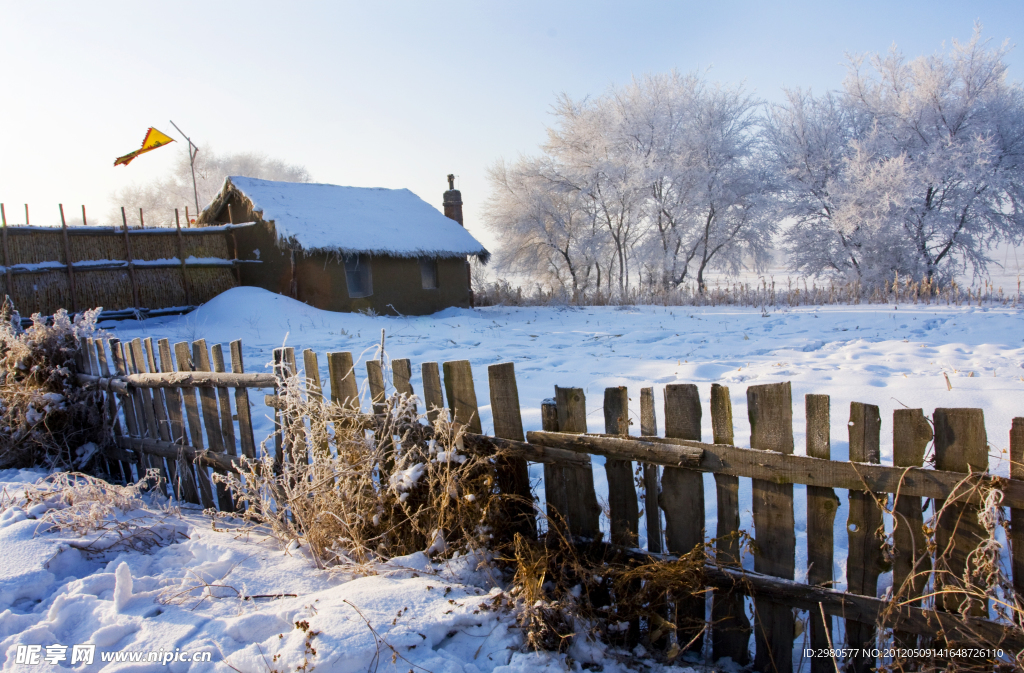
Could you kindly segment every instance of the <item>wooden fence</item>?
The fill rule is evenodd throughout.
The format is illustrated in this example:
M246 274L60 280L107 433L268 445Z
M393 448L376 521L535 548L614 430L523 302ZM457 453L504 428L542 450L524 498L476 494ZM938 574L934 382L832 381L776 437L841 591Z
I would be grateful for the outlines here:
M60 205L62 228L23 225L9 227L5 206L0 205L3 288L0 292L10 296L23 317L38 312L50 316L60 307L75 312L100 306L113 311L132 308L156 309L197 305L238 284L237 259L233 230L244 225L183 229L178 221L176 228L144 228L141 218L139 227L130 226L122 208L123 227L86 226L84 205L81 225L68 225Z
M893 420L893 465L881 465L879 407L852 402L849 420L850 461L830 461L830 401L828 395L806 395L806 455L795 455L790 383L750 386L746 391L752 448L735 447L730 389L714 383L711 390L712 443L702 441L702 405L696 385L667 385L664 392L664 436L659 437L653 387L640 390L640 437L628 437L629 413L626 388L608 388L603 395L604 434L589 434L584 390L561 386L541 407L543 430L524 433L513 363L490 365L487 376L495 436L482 435L470 362L422 363L423 398L432 419L444 407L467 429L466 443L479 447L499 447L515 456L498 479L502 490L529 496L527 462L543 462L548 513L558 511L575 537L599 538L601 509L595 492L590 455L606 457L610 543L638 554L683 554L715 537L715 560L704 567L712 593L705 637L692 624L705 622L707 605L700 597L678 603L678 641L700 650L706 637L715 658L729 656L744 664L753 636L756 670L791 670L794 641L812 648L864 648L849 660L853 671L875 666L876 625L882 617L899 644L932 643L938 633L952 640L1004 647L1010 661L1024 648L1021 630L991 619L984 601L974 601L966 615L956 614L962 595L924 596L944 587L945 571L962 576L969 554L988 536L976 521L983 493L997 487L1012 516L1011 546L1013 590L1024 596L1024 418L1014 418L1010 436L1012 479L989 476L987 440L981 409L935 409L930 424L921 409L896 409ZM79 382L106 390L105 407L113 423L114 447L105 454L126 479L156 466L187 500L209 507L231 508L230 494L212 483L209 472L235 469L239 455L258 456L250 415L249 389L276 387L273 374L244 374L241 341L209 349L203 340L171 346L167 340L90 341ZM898 520L890 549L894 588L911 578L912 597L898 603L876 598L878 577L886 568L879 531L888 494L897 494L893 511ZM839 501L834 488L849 489L847 592L833 591L834 527ZM351 353L327 353L330 400L358 405L359 392ZM739 479L753 481L754 573L741 569ZM807 583L794 582L796 550L794 484L806 485ZM926 545L922 504L927 498L942 512L936 532L941 569ZM385 395L385 374L379 361L366 361L368 390L376 412ZM392 384L398 393L413 395L411 362L392 359ZM638 549L640 508L633 463L641 466L647 534L647 550ZM322 390L317 355L308 349L302 353L309 391ZM704 531L705 496L717 498L717 530ZM285 371L298 372L293 348L276 349L274 359ZM808 610L809 633L798 637L795 609ZM845 619L846 644L830 642L836 619ZM837 670L830 658L813 658L813 672ZM935 468L924 465L925 447L934 440ZM705 494L703 472L715 475L715 494ZM753 596L755 623L748 621L745 596Z

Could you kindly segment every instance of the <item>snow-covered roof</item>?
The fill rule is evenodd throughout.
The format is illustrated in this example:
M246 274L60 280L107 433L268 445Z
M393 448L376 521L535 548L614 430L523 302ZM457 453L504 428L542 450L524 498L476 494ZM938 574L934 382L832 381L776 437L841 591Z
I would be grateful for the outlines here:
M407 189L361 188L325 184L281 182L237 176L227 178L219 196L210 207L215 208L223 204L232 187L251 202L253 210L264 222L273 222L280 241L299 245L305 251L326 250L346 254L359 253L382 254L400 257L454 257L474 255L485 261L491 255L468 231Z

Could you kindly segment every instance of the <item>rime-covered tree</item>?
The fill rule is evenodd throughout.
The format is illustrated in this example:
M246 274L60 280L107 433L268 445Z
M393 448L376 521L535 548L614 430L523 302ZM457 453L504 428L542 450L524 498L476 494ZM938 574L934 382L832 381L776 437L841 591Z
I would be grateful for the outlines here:
M174 208L179 209L183 217L186 205L194 208L192 173L187 151L182 150L169 175L144 184L129 185L111 195L112 208L108 215L108 222L119 225L121 221L120 207L124 206L129 218L137 217L140 207L144 210L147 223L168 225L174 223ZM260 153L248 152L218 155L208 146L203 146L197 155L195 166L196 190L201 209L211 202L229 175L239 175L256 178L294 182L310 182L311 176L304 167L287 163Z
M891 278L894 272L917 278L943 281L968 268L983 273L989 260L985 250L998 242L1019 242L1024 234L1024 212L1021 208L1024 179L1024 94L1019 84L1006 82L1006 46L990 49L977 30L967 44L954 41L949 51L908 62L895 48L884 56L852 60L842 93L818 99L791 93L788 103L773 110L765 131L784 193L781 214L796 218L785 239L796 269L813 274L836 271L872 284Z

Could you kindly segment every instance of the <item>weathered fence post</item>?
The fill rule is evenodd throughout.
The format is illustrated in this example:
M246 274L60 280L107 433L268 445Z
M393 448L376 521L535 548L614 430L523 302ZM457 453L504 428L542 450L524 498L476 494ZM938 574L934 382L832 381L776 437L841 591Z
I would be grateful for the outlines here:
M834 524L840 501L833 488L818 486L806 486L806 515L807 523L808 583L831 588L834 581ZM809 394L805 398L806 435L805 446L807 456L830 460L830 396ZM810 647L823 650L828 650L834 619L817 611L809 611ZM811 673L830 673L835 670L832 657L815 657L811 659Z
M189 427L189 434L193 447L198 450L204 449L203 428L196 397L196 391L192 388L181 388ZM204 508L214 507L213 490L207 467L198 461L195 461L195 467L200 499ZM191 353L187 342L179 342L174 345L174 350L178 371L189 372L194 370Z
M228 455L233 456L238 455L234 433L234 428L230 403L229 389L225 386L218 386L216 389L219 402L219 407L223 440ZM218 497L222 511L244 511L242 503L236 501L224 484L218 484ZM222 345L218 343L211 346L213 372L225 373L226 369ZM222 475L227 473L223 470L216 470Z
M564 467L566 507L564 514L572 535L596 539L600 534L600 507L597 502L594 485L592 468L589 464L585 467ZM555 386L555 395L559 432L570 433L587 433L585 393L582 388L563 388ZM590 463L590 456L586 455L586 462Z
M308 400L315 401L323 400L322 386L319 372L318 359L315 352L310 349L303 350L304 370ZM316 434L315 445L318 455L322 459L330 459L329 440L326 425L323 429L311 427L311 431Z
M753 515L756 538L755 571L791 580L795 577L795 535L792 485L759 479L752 479ZM794 447L792 424L792 398L790 382L752 386L747 389L748 417L751 428L751 448L792 454ZM755 598L755 635L756 651L754 668L758 670L790 671L792 667L792 648L795 635L795 622L791 607L780 602L765 598Z
M478 434L482 434L482 429L477 406L477 401L470 363L468 360L443 362L444 384L448 405L451 412L453 421L466 426L468 431Z
M383 371L380 360L366 360L367 379L370 393L371 407L374 414L379 414L384 413L386 395Z
M200 503L199 492L196 483L191 463L185 459L180 453L176 460L168 459L168 464L175 463L176 481L174 485L175 492L178 498L188 502L196 504ZM167 409L170 421L171 441L182 446L188 444L182 412L182 400L180 388L171 387L166 390ZM160 358L160 372L165 373L173 373L175 369L168 339L160 339L158 343Z
M490 403L495 437L525 442L514 364L510 362L490 365L488 369ZM536 538L536 523L527 462L523 458L505 457L500 460L497 467L497 477L500 491L511 497L506 507L512 518L511 530L531 538Z
M893 598L899 600L912 600L922 594L931 569L931 557L928 551L924 527L921 497L900 494L895 502L893 580ZM895 467L922 467L927 445L934 435L921 409L896 409L893 413L893 458ZM902 647L917 648L918 636L898 632L894 635Z
M686 554L704 545L705 511L703 474L682 468L664 467L659 505L665 511L667 551L674 554ZM695 384L670 384L665 387L665 437L701 441L701 421L702 413L698 390ZM683 647L692 640L690 649L698 651L702 650L702 639L697 637L705 623L705 599L703 594L690 597L675 597L678 640Z
M119 395L124 413L128 439L141 439L143 435L140 418L141 410L136 410L135 398L131 393ZM114 367L115 375L124 376L128 374L128 370L121 340L112 337L108 342ZM147 469L143 451L133 442L131 447L136 453L136 463L137 479L142 479L145 475ZM130 468L126 475L129 481L133 481Z
M1024 596L1024 510L1013 508L1011 512L1011 532L1010 537L1013 586L1018 596ZM1018 417L1012 420L1010 439L1011 479L1024 480L1024 418Z
M358 388L354 374L354 366L351 352L329 352L327 355L329 375L331 386L331 401L357 411L360 406Z
M662 553L662 532L660 508L658 502L660 492L658 466L645 463L643 467L643 473L645 496L645 517L648 545L648 551L655 553ZM641 435L654 437L658 434L654 401L653 387L641 388Z
M963 578L968 557L988 535L978 520L979 506L963 504L964 487L953 499L935 500L936 511L940 513L936 530L937 545L935 575L936 590L944 592L936 602L938 608L957 613L965 597L963 593L955 590L956 583L950 581L950 577ZM982 409L962 408L939 408L934 411L936 469L957 472L985 472L988 468L988 449ZM967 614L978 616L988 615L986 601L971 600Z
M142 436L156 440L160 438L154 403L155 398L154 391L144 388L136 388L134 392L136 403L136 409L142 409L140 421L144 420L145 426ZM126 347L126 360L129 373L137 374L147 372L140 338L134 338ZM143 455L143 463L149 467L158 469L162 477L169 482L169 476L160 456L146 452L140 444L139 450Z
M875 597L877 593L877 580L882 568L883 558L878 531L882 524L882 510L871 492L850 490L849 495L847 583L851 593ZM853 402L850 407L849 434L849 456L852 463L880 464L880 433L881 423L878 406ZM852 670L858 673L867 673L873 666L876 657L864 655L863 650L873 648L875 640L875 625L847 619L846 625L848 647L857 649L858 653L850 658Z
M728 656L741 665L747 664L750 626L746 613L744 596L736 594L726 595L716 592L713 597L712 612L712 648L715 659ZM733 567L740 567L740 543L739 478L731 475L715 474L717 501L716 557L718 563ZM732 407L729 388L718 384L711 384L711 411L714 443L732 445L734 441Z
M637 546L639 517L637 496L634 482L632 461L607 458L605 466L609 491L610 525L610 537L613 544L631 547ZM629 436L628 392L626 387L611 387L605 389L604 406L605 434Z
M438 364L434 362L424 362L421 366L421 374L424 391L424 401L428 421L431 425L441 416L444 405L444 401Z
M568 524L569 496L566 484L566 471L570 468L554 463L544 463L545 505L549 532L553 525ZM543 401L541 407L542 430L549 432L559 432L559 427L557 406L553 397Z
M415 393L411 383L412 374L410 360L405 357L400 359L393 359L391 362L394 387L399 394L403 394L409 397L413 397Z
M255 457L255 447L248 393L246 387L238 386L235 390L236 413L238 417L240 441L242 454L251 459ZM241 340L233 340L230 345L232 372L238 374L244 373L244 367Z
M108 390L105 394L105 414L110 420L115 439L120 439L123 435L121 425L118 418L117 405L113 393ZM109 377L111 373L102 339L93 339L99 366L98 374L103 377ZM117 459L116 464L121 470L124 483L130 483L131 479L130 465Z

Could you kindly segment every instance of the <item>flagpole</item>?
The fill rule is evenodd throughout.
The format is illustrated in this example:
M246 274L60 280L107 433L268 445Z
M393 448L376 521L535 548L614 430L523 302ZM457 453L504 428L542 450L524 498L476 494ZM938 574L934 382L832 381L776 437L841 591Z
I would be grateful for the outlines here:
M194 195L197 217L201 211L199 209L196 183L194 167L194 162L199 150L194 144L188 136L183 133L179 127L171 120L169 121L189 143L190 164L194 190Z

